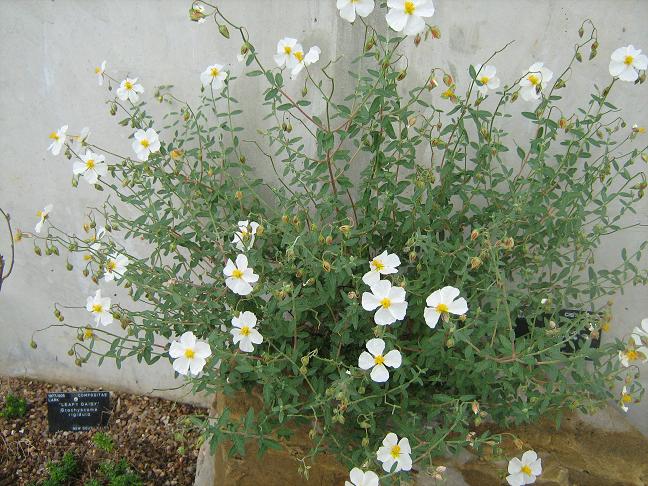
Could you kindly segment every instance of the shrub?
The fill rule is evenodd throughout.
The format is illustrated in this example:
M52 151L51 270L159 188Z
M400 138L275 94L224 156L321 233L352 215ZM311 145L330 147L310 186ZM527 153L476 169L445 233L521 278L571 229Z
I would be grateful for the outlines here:
M564 410L596 411L612 398L625 406L642 396L635 365L646 360L648 324L626 340L608 339L594 346L613 319L609 297L629 284L646 284L647 272L639 263L645 247L620 251L618 261L597 261L597 250L604 240L633 226L634 206L646 189L645 174L635 164L648 157L634 142L644 129L628 126L614 102L614 90L624 81L643 83L642 59L630 46L612 54L610 83L595 88L583 106L572 112L563 106L567 85L582 57L598 55L597 29L584 22L570 63L556 75L541 63L535 63L517 79L503 83L490 63L505 56L503 48L480 65L469 66L465 93L445 69L431 66L422 84L410 78L402 60L404 46L434 41L441 31L409 16L403 33L383 33L359 17L352 28L364 28L364 41L348 66L313 47L307 51L292 39L281 39L275 58L280 67L267 68L268 49L255 47L248 32L215 6L192 6L193 20L214 19L222 36L240 35L245 75L266 83L259 99L267 116L246 132L235 92L239 79L221 65L210 65L201 76L204 85L198 102L179 100L167 85L154 89L154 98L169 109L162 118L151 114L137 79L118 80L103 66L96 71L109 88L108 108L133 138L134 156L99 147L84 134L66 138L67 126L52 134L52 150L75 160L73 186L81 179L111 194L102 207L90 211L81 237L60 226L50 206L41 212L38 230L45 228L44 253L58 256L60 247L86 256L82 273L98 284L100 279L125 287L136 305L111 301L98 291L86 300L97 326L68 325L57 306L55 317L79 333L71 352L80 366L94 355L121 363L130 357L149 364L168 358L194 391L228 394L259 389L265 405L239 419L227 410L214 421L200 421L213 447L228 442L232 453L244 454L246 441L265 449L276 448L291 423L309 427L312 444L298 465L304 475L320 451L334 452L348 467L384 468L383 482L402 477L414 461L418 470L434 469L439 457L469 447L497 446L501 435L474 431L485 421L503 426L526 423L551 414L559 421ZM507 132L512 123L533 126L533 136L525 142ZM341 93L333 70L348 68L352 89ZM262 179L247 160L270 166L275 179ZM387 16L392 28L403 14L397 10ZM129 240L145 241L146 249L135 252ZM621 398L615 387L626 384Z
M27 407L27 403L25 399L12 394L8 393L5 398L5 402L3 407L0 411L0 417L4 417L6 419L12 419L24 417L26 415Z

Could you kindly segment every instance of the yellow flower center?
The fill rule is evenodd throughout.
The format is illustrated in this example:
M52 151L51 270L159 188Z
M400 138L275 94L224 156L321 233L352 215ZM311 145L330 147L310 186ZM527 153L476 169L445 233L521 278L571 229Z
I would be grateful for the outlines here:
M624 60L624 64L629 66L632 65L633 61L634 61L634 57L630 55L627 55Z
M384 364L384 356L382 355L378 355L374 357L375 366L376 365L380 365Z
M534 86L536 86L541 83L539 82L541 81L539 76L535 74L530 74L527 78L530 83Z
M284 52L286 55L290 55L292 52L292 48L289 46L285 46L284 48Z
M89 169L93 169L95 166L95 160L93 159L88 159L86 162L86 168Z
M89 339L94 336L93 330L86 328L83 335L84 339Z
M480 81L483 85L487 85L490 79L486 76L482 76L480 79Z
M398 459L400 454L401 448L399 445L394 445L391 449L390 454L394 459Z
M42 218L44 215L43 211L39 210L38 212L37 210L37 216L40 218Z
M49 136L49 138L55 140L59 140L60 137L59 136L57 132L51 132Z
M125 89L127 90L131 90L133 89L133 85L130 81L126 81L124 85Z
M531 475L532 472L530 467L527 465L523 465L521 469L521 472L527 475Z
M212 67L210 72L212 77L217 77L219 74L219 69L214 67Z
M193 349L189 348L187 348L184 353L185 357L188 359L193 359L195 355L195 353Z
M416 8L414 2L412 1L406 1L404 5L404 10L406 14L411 15L413 14Z
M234 269L232 272L232 277L239 279L241 279L243 275L243 271L242 271L238 269Z
M148 139L142 139L140 142L141 146L145 148L148 148L150 145L150 141L149 143Z
M389 308L391 305L391 301L389 298L385 297L380 301L380 305L384 308Z
M443 303L441 303L436 306L436 311L439 313L448 313L449 311L449 309L447 305Z
M107 263L106 267L109 272L111 272L115 270L116 266L116 261L112 260L111 260Z
M250 327L248 326L243 326L240 331L240 334L243 336L248 336L250 333Z
M83 259L86 261L90 261L92 259L92 255L87 254L83 256Z
M372 264L378 272L379 271L384 270L385 266L382 262L382 261L376 258L372 262Z
M92 312L95 313L99 313L103 312L103 306L100 304L93 304L92 308Z
M628 350L626 353L626 357L627 357L629 361L634 361L638 360L639 357L639 353L635 350Z
M627 404L632 403L633 400L631 395L626 393L623 393L621 399L624 404Z
M100 67L95 67L95 74L100 74L102 72Z
M302 62L304 57L304 53L300 51L298 51L294 53L294 57L299 61L297 62Z

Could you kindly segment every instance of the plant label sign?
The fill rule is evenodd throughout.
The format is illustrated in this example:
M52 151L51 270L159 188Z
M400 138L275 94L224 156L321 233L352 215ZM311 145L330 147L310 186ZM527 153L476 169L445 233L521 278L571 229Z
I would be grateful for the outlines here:
M111 413L110 404L110 392L104 391L92 391L88 392L64 392L47 394L49 432L64 431L86 431L95 427L106 426Z

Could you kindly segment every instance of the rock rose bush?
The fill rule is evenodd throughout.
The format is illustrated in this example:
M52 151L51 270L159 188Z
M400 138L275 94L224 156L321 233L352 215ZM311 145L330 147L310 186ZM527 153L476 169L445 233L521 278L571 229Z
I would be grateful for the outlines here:
M648 359L648 323L622 340L600 335L614 325L610 297L629 284L646 284L647 272L640 260L645 247L619 251L617 261L597 261L597 250L606 239L638 224L634 204L644 196L646 149L642 127L629 126L615 104L615 91L642 90L647 58L636 47L599 46L596 29L587 21L581 27L572 59L566 67L529 57L527 70L514 77L504 74L508 48L466 68L465 82L457 83L443 67L431 65L422 84L409 77L403 49L423 48L441 35L440 28L429 24L435 9L431 0L337 1L343 27L365 33L352 62L292 37L278 38L276 51L258 45L234 15L206 2L191 5L190 18L198 22L214 21L232 55L205 60L206 70L194 74L203 87L196 99L180 100L168 86L153 88L151 80L111 71L109 61L96 69L97 81L108 89L107 107L123 129L132 151L95 146L89 130L74 132L65 126L51 134L51 152L68 156L74 186L87 183L109 194L103 206L90 210L83 230L66 224L45 200L32 236L37 254L83 253L83 274L97 285L86 301L87 322L67 323L57 305L55 326L73 327L79 335L70 352L78 365L104 359L164 362L195 392L232 394L257 390L264 399L263 408L238 418L226 411L214 420L195 418L213 449L223 442L239 455L253 442L263 451L280 447L291 426L307 427L312 443L295 465L305 476L321 451L333 452L350 469L349 484L395 484L419 471L441 478L443 457L464 448L496 448L502 436L488 430L529 422L569 410L593 412L612 400L626 409L642 398L637 366ZM611 57L608 82L593 88L584 105L572 112L563 106L579 63L603 50ZM255 97L265 117L254 126L242 126L236 78L228 67L239 61L247 77L257 77L264 87ZM541 473L541 458L529 450L509 464L509 484L527 484ZM352 89L341 93L333 67L347 61ZM530 140L514 139L507 131L512 123L534 127ZM116 285L128 289L131 301L105 297ZM147 108L152 101L168 108L165 116L153 116ZM255 170L259 166L271 167L275 177L264 181Z

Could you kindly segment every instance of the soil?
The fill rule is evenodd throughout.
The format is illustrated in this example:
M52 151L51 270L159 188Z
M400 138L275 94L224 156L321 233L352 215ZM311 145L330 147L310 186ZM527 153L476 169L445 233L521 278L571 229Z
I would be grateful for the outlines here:
M98 429L86 432L58 432L50 434L48 430L46 393L51 392L86 391L90 389L45 383L32 380L0 377L0 410L3 406L8 392L27 400L27 411L24 417L12 419L0 418L0 486L36 484L48 477L47 462L60 460L66 451L74 453L81 466L81 474L72 484L84 485L85 481L98 477L96 472L100 463L109 460L117 461L123 458L147 485L193 485L196 471L196 461L200 445L198 431L187 427L183 419L191 415L205 415L206 409L156 398L111 392L111 406L113 410L108 427L100 429L112 438L115 447L110 453L100 449L91 439Z

